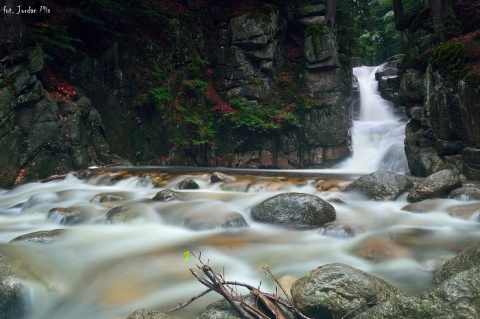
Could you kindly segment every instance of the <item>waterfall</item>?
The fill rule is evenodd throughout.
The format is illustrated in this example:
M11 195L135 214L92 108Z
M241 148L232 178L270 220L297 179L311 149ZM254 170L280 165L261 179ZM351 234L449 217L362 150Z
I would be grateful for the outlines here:
M405 124L403 120L394 114L391 103L381 97L377 88L378 84L375 78L375 73L379 66L375 67L362 66L353 69L354 75L358 78L360 94L360 111L357 118L354 119L351 131L352 139L352 156L337 167L343 170L359 172L390 171L401 173L409 172L406 157L404 152Z

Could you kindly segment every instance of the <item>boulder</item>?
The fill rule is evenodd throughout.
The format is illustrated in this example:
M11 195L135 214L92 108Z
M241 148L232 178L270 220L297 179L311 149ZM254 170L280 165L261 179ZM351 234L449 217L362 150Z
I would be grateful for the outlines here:
M480 200L480 188L474 187L460 187L450 192L448 198L454 199L460 201L467 201Z
M335 263L322 266L312 271L306 276L294 282L291 289L291 293L295 306L306 315L312 318L317 319L352 318L373 305L396 297L405 295L403 292L384 280L360 270L344 264Z
M450 191L451 191L462 186L462 182L458 174L451 170L442 170L431 175L426 178L415 186L412 190L407 197L408 202L415 202L435 197L447 197Z
M30 242L44 244L49 244L53 243L61 238L65 231L64 229L56 229L52 230L44 231L39 231L26 234L17 237L11 240L11 242Z
M210 179L211 183L226 182L231 182L235 180L235 178L226 174L219 172L214 172L210 177Z
M49 210L47 214L47 219L58 224L69 225L79 224L82 223L88 219L88 215L84 211L79 208L71 207L67 208L57 207Z
M95 195L90 201L90 202L95 203L116 202L119 201L123 201L126 199L124 194L116 193L102 193Z
M210 211L206 212L201 210L194 210L196 211L191 211L185 215L184 226L190 229L196 230L200 230L220 228L233 228L244 227L248 226L242 214L237 212L227 212L215 210Z
M133 223L153 221L157 221L158 216L156 214L151 208L146 205L142 204L134 204L130 205L125 205L116 207L112 209L107 212L105 220L107 224L116 224Z
M450 279L443 282L437 287L418 296L412 297L399 297L380 304L355 317L355 319L387 319L410 318L431 318L454 319L464 319L477 318L480 311L480 303L478 297L480 294L480 267L476 267L460 273Z
M127 319L171 319L171 317L159 311L155 310L144 309L140 309L138 310L137 310L126 318Z
M389 201L394 200L403 193L404 193L413 188L413 182L406 176L391 172L375 172L368 175L362 176L346 187L345 192L350 192L354 191L359 193L371 200L380 201Z
M334 207L324 200L317 196L303 193L285 193L269 198L258 205L252 208L251 213L252 219L259 222L292 228L306 229L319 227L328 222L334 221L336 217L336 213Z
M467 248L451 259L447 261L438 269L434 275L433 280L436 284L438 284L446 280L451 278L457 274L463 271L470 269L474 267L480 267L480 242L479 242Z
M191 179L187 179L180 181L175 187L175 188L180 189L199 189L200 187L196 182L195 180Z
M26 310L28 309L24 296L27 292L20 279L16 278L14 275L14 267L10 262L7 257L0 253L0 319L17 319L24 318L26 314Z
M177 199L175 192L169 189L165 189L156 193L156 194L152 199L152 200L166 202L172 201Z

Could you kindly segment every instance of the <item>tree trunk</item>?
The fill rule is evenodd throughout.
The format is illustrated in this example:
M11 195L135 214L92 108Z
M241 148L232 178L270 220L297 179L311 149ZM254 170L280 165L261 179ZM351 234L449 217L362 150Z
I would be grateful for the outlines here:
M446 0L429 0L430 12L430 19L434 27L436 32L441 31L443 28L444 24L444 20L446 12L446 6L444 2Z
M336 0L327 0L326 3L326 18L327 26L333 28L335 24L336 10Z
M22 4L22 0L0 0L0 16L1 14L0 23L0 59L9 54L20 48L22 41L22 27L21 14L17 14L19 6Z
M406 26L404 25L403 20L404 16L403 9L403 5L402 0L393 0L393 7L395 23L395 26L397 30L402 31L404 30Z

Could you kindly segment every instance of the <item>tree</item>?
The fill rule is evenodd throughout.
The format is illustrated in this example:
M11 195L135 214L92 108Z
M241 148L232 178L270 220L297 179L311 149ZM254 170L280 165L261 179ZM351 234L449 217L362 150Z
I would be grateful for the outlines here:
M331 27L332 29L335 25L336 9L336 0L327 0L326 3L326 18L327 26Z
M400 31L404 30L406 26L402 23L404 17L403 6L402 0L393 0L393 7L395 23L396 29Z

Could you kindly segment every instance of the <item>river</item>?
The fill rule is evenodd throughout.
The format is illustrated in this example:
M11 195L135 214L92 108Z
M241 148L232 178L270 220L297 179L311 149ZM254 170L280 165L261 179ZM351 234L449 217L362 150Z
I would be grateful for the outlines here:
M389 134L402 138L400 133L393 133L394 129L402 130L402 121L394 117L386 105L387 117L374 120L361 116L353 127L354 150L363 148L355 143L369 143L367 155L354 154L352 158L374 155L371 159L349 162L342 167L327 171L252 171L242 174L237 171L226 171L237 179L229 183L210 183L211 171L186 170L182 173L153 173L140 176L121 175L121 169L112 169L108 177L100 174L85 181L72 176L47 183L31 183L0 193L0 251L11 259L29 289L28 300L34 310L28 319L123 319L138 308L169 309L205 289L191 274L189 268L195 268L200 262L193 256L186 260L183 252L191 250L227 279L256 286L261 282L261 290L274 291L275 285L265 275L261 267L268 265L274 275L286 285L321 265L336 262L345 263L384 278L412 294L431 288L432 265L445 257L457 253L480 237L478 224L472 221L451 217L445 209L463 203L452 200L440 200L427 214L415 214L401 210L407 203L404 196L393 202L371 202L332 188L328 191L314 187L321 175L327 180L335 180L335 186L340 189L350 182L354 173L384 169L381 163L395 161L394 171L405 172L405 164ZM251 208L265 199L284 192L298 192L314 194L331 201L337 212L336 224L349 225L356 235L352 236L340 230L327 233L318 230L292 230L253 222L249 213ZM223 212L240 212L249 227L196 230L185 227L186 218L219 214ZM49 244L26 242L8 243L14 238L29 232L66 228L61 238ZM87 220L75 225L62 225L57 218L47 219L47 213L55 207L76 208L86 213ZM181 200L161 202L151 200L160 189L174 189L178 182L190 177L199 184L200 190L176 190ZM107 224L104 217L110 209L122 205L133 205L140 215L125 224ZM183 310L171 314L172 318L195 319L205 306L220 297L211 293ZM100 193L117 193L123 199L115 202L97 202L91 200ZM365 245L373 242L381 258L368 258ZM153 180L155 176L162 179L160 187L154 187ZM116 175L125 177L112 183ZM360 162L367 163L362 166L350 166ZM379 158L377 166L369 166ZM368 132L365 138L358 132Z

